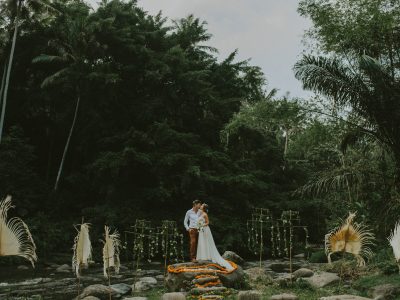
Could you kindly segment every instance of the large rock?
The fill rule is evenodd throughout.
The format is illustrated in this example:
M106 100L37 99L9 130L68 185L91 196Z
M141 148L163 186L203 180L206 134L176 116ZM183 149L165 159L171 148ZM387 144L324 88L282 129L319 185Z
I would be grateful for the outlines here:
M400 287L399 285L389 284L384 284L373 287L371 291L372 297L381 300L391 299L395 299L400 293Z
M331 284L333 284L339 282L340 280L339 276L337 274L328 272L322 272L315 274L313 276L306 278L301 279L307 282L314 288L322 288Z
M239 265L243 265L244 263L244 259L234 252L232 251L225 251L225 253L221 256L225 259L233 262Z
M260 291L254 290L250 290L248 291L240 291L238 294L238 300L261 300L262 298L262 294Z
M217 295L223 293L227 291L227 288L225 287L207 287L203 288L195 288L191 289L191 294L196 295L211 294L215 294Z
M115 284L111 285L111 288L117 292L118 294L125 295L131 292L132 290L131 286L127 285L129 284L122 283L118 283L120 284Z
M173 292L171 293L166 293L162 296L161 300L184 300L186 299L186 295L184 293L178 292Z
M225 287L239 289L242 285L244 281L245 275L244 271L243 271L242 267L238 266L237 268L238 269L233 272L228 274L220 273L217 274L220 280Z
M111 294L112 299L120 299L121 295L118 293L113 289L107 286L100 284L95 284L87 287L83 290L78 299L82 299L86 297L91 296L96 297L102 300L106 300L109 299L110 292Z
M270 265L270 269L275 272L278 273L289 273L290 271L290 263L288 262L272 262ZM297 270L301 268L301 265L298 263L292 263L292 272Z
M101 300L98 298L93 296L89 296L82 299L83 300Z
M270 300L298 300L298 297L296 295L292 294L289 294L285 293L283 294L275 295L271 296Z
M253 267L245 270L244 271L248 278L250 282L261 281L265 281L271 279L271 277L264 268L257 267Z
M320 300L374 300L372 299L363 297L352 295L337 295L335 296L321 297Z
M310 277L314 275L314 272L312 270L305 268L301 268L293 272L293 276L295 279L299 278L303 278Z
M168 274L165 280L167 288L171 292L175 292L186 291L190 290L192 281L196 276L201 275L217 275L224 286L231 288L236 288L241 286L244 280L244 273L242 268L238 265L238 269L228 274L217 273L216 269L205 267L210 262L200 262L196 263L184 263L176 264L172 266L173 268L194 266L198 267L205 266L201 271L191 272L172 273L168 273Z
M157 284L158 283L156 278L150 277L142 277L133 285L132 286L132 290L134 290L136 292L140 292L149 290L156 286Z
M71 272L72 268L71 270L71 266L67 265L68 264L64 264L58 267L57 268L55 271L57 273L67 273Z

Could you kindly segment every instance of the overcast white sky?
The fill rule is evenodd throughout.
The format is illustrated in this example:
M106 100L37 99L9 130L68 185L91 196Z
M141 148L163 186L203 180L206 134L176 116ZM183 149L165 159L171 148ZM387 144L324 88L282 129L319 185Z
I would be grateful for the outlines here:
M239 52L238 59L246 59L251 58L251 63L260 66L264 72L269 82L268 89L279 88L279 95L289 92L291 96L305 97L311 93L302 90L301 84L294 77L292 68L303 49L301 41L304 32L311 22L299 16L296 10L299 0L138 0L138 4L151 14L155 14L161 10L164 16L174 19L182 18L192 13L201 19L207 21L209 31L213 36L208 44L218 48L221 60L237 48ZM88 0L92 3L99 2L96 0Z

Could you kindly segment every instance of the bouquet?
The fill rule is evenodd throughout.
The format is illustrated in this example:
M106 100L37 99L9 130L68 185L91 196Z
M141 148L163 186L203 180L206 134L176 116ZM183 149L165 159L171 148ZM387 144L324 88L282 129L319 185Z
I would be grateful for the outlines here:
M197 223L197 227L198 231L203 231L205 226L205 221L202 217L201 219L199 219Z

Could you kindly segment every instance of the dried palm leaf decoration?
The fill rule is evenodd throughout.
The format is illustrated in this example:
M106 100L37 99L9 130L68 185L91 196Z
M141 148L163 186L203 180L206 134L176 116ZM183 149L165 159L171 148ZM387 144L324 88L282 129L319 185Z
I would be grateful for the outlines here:
M325 250L328 258L328 262L331 263L331 254L338 252L345 252L353 254L356 257L358 266L365 266L365 258L371 256L372 252L369 246L373 245L374 235L364 225L353 222L353 221L357 213L349 213L349 215L342 226L333 230L325 236Z
M399 268L399 273L400 271L400 220L396 225L388 239L391 246L393 250L394 255Z
M13 207L11 204L11 196L7 196L4 200L0 202L0 256L19 256L24 258L30 261L34 268L34 262L37 262L36 247L28 227L20 218L15 217L7 220L7 214L9 209Z
M115 230L113 234L110 234L110 230L108 226L105 226L105 240L103 241L104 245L103 250L103 266L104 276L109 277L107 272L112 266L117 274L118 274L120 266L119 253L121 245L119 233Z
M89 223L84 223L80 225L80 229L76 237L75 237L73 249L72 267L75 272L77 277L79 277L81 268L87 268L92 256L92 250L91 243L89 235Z

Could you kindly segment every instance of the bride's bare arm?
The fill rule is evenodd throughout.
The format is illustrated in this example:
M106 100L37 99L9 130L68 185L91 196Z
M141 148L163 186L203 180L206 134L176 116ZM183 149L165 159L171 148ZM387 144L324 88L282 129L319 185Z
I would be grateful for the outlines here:
M205 224L203 225L208 226L209 225L209 221L208 214L206 213L204 213L203 218L204 216Z

